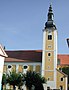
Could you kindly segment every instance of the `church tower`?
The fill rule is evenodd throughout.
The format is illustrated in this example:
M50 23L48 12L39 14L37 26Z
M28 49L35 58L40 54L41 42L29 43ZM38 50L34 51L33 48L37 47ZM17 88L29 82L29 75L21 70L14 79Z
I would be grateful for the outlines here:
M45 23L45 27L43 31L43 48L42 63L42 76L44 76L47 80L47 87L49 87L53 89L56 88L56 75L57 61L57 32L56 25L54 23L54 16L52 8L52 6L50 5L47 18L47 22Z

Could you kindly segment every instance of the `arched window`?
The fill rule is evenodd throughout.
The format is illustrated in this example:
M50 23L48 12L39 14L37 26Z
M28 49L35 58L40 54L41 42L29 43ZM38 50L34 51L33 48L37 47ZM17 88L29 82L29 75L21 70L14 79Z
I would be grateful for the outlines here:
M48 56L51 56L51 53L48 53Z

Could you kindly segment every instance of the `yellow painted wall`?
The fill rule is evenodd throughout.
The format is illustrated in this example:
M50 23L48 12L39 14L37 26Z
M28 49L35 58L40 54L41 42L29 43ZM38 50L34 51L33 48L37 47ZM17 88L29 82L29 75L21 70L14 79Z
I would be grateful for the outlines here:
M53 70L54 68L54 52L46 52L45 59L45 70ZM48 53L51 53L51 56L48 56Z
M49 81L53 81L54 79L54 72L52 71L46 71L45 74L46 75L44 77L48 80L49 77Z
M23 72L23 66L21 65L19 65L18 70L18 72Z
M40 68L41 70L40 65L36 65L36 70L35 71L39 73L40 73Z
M16 71L16 65L12 65L12 71Z
M45 44L45 51L46 49L45 54L45 66L44 64L45 68L44 66L45 70L45 74L44 77L48 79L49 77L51 82L52 81L54 80L54 71L53 73L54 67L54 31L52 30L51 34L49 34L49 33L46 29L46 37L45 41L46 39ZM48 35L53 35L52 36L52 40L48 40ZM51 53L51 56L48 56L48 53ZM49 47L50 46L52 47ZM53 71L50 71L51 70Z
M63 89L66 90L66 77L64 77L64 75L58 71L57 72L57 77L56 80L57 78L56 82L58 90L60 87L61 86L63 86ZM63 81L61 81L61 78L63 78Z
M29 70L33 71L33 65L29 65L28 67L28 71Z
M52 40L48 40L48 30L46 33L46 43L45 50L54 50L54 32L52 30ZM51 45L53 47L50 48L47 46Z
M3 70L3 72L7 72L7 65L4 65Z

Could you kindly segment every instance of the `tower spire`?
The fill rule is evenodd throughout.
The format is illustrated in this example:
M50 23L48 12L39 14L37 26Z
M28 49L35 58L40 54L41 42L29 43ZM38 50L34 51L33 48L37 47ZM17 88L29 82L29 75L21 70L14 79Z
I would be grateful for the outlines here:
M53 13L52 6L51 3L49 8L48 15L48 21L49 21L53 20L54 14Z
M47 28L51 28L52 27L56 29L56 27L54 23L54 19L53 21L54 16L52 8L52 5L50 4L47 17L48 18L46 23L45 24L45 30Z

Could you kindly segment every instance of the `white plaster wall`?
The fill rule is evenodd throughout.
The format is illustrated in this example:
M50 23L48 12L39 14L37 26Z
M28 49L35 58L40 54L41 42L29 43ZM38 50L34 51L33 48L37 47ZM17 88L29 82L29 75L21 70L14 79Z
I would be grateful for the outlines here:
M2 78L3 71L4 61L4 57L0 56L0 90L1 90L1 86Z
M42 76L44 76L45 68L44 69L45 65L44 67L45 63L45 51L46 39L46 30L44 30L43 33L43 45L42 58Z
M57 30L54 30L54 80L55 84L54 82L55 87L53 88L56 88L56 79L57 71L56 73L57 63Z

